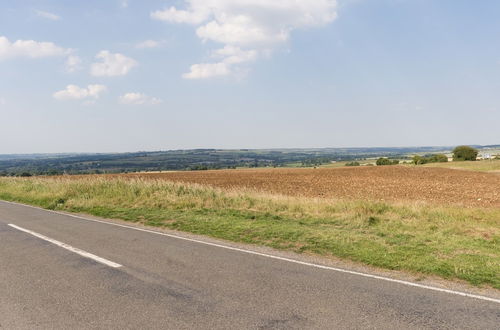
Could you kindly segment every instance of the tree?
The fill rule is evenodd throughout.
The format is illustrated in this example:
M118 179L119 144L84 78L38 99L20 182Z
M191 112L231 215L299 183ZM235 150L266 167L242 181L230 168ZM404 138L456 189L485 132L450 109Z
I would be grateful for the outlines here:
M469 146L457 146L453 151L453 161L476 161L478 153L478 150Z

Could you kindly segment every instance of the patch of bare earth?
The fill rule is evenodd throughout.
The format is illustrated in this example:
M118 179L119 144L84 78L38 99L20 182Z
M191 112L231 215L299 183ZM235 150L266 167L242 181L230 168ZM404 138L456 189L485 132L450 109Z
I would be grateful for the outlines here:
M443 205L461 205L467 207L500 207L500 176L492 173L486 173L439 168L392 166L376 167L301 169L254 169L150 173L118 175L122 177L152 179L162 179L176 182L195 183L230 189L244 188L269 193L293 196L316 197L356 200L364 199L384 201L420 201Z

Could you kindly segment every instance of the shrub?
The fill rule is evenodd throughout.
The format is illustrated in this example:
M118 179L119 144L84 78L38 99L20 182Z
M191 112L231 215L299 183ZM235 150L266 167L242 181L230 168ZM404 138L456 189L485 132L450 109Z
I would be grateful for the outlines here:
M346 162L345 166L360 166L360 163L356 161L351 162L347 163Z
M430 162L437 162L435 163L444 162L448 162L448 157L446 155L442 154L435 154L430 157Z
M415 155L412 160L415 165L419 165L428 163L428 159L426 157L418 156L420 155Z
M435 154L433 155L424 156L420 156L418 155L414 156L412 160L415 165L419 165L429 163L448 162L448 158L446 155L442 154Z
M469 146L457 146L453 151L453 160L456 161L476 161L478 154L478 150Z
M376 165L379 166L391 165L395 165L399 164L399 160L389 160L391 159L381 157L376 161Z

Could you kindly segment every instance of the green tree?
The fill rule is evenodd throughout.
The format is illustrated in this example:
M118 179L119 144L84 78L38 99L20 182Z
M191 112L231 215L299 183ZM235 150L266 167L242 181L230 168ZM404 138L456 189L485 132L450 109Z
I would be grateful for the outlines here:
M453 161L476 161L478 153L478 150L469 146L457 146L453 151Z

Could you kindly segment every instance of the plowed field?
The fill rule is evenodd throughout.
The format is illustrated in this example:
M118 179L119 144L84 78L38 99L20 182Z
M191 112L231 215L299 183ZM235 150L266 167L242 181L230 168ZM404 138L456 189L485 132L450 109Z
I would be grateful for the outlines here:
M387 166L385 167L370 167L323 169L256 169L205 171L128 174L124 176L167 180L179 182L198 183L223 188L248 188L263 192L294 196L319 197L341 199L362 199L392 201L422 201L434 204L449 205L459 205L467 207L500 207L500 175L496 174L439 168Z

